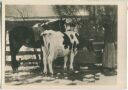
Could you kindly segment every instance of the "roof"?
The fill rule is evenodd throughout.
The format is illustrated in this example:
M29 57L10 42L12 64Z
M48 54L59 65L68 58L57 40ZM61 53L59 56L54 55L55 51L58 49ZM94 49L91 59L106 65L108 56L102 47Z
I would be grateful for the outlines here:
M10 17L8 18L13 18L17 19L21 17L22 16L28 18L28 17L34 19L36 16L36 18L39 17L38 20L41 16L41 18L44 17L54 17L52 18L60 17L54 12L53 7L53 5L7 5L5 6L5 10L6 16L5 14L6 18ZM80 12L75 14L78 16L87 16L88 14L88 12L87 11L83 13L84 12L80 10Z
M39 17L54 16L58 16L53 12L52 5L6 5L5 10L6 8L5 13L6 11L6 17L10 16L15 17L22 17L20 15L21 13L19 12L23 12L22 13L25 17L29 17L27 16L32 17Z

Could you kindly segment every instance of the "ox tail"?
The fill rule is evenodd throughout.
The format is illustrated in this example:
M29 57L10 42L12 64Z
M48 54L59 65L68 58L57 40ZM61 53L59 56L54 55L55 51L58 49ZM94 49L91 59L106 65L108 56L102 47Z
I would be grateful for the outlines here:
M48 40L45 35L42 35L43 39L45 52L48 57L50 53L49 51L50 43L49 44Z

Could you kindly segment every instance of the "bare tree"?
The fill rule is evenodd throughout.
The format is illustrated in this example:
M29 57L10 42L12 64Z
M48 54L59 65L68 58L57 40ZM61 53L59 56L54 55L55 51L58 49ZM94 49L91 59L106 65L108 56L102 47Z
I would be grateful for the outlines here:
M83 42L85 42L85 39L94 37L93 38L97 39L98 36L100 41L101 40L104 41L104 52L103 67L112 68L110 69L116 68L116 57L117 53L116 53L117 31L117 6L102 6L92 5L94 6L86 5L87 6L80 5L76 6L70 5L68 6L55 6L56 9L55 10L58 15L65 16L73 16L73 18L71 18L73 21L78 23L80 27L79 33L81 37L80 41ZM76 13L80 13L80 11L81 9L86 12L87 10L89 13L88 19L85 18L87 17L81 17L80 21L78 21L78 19L76 15Z
M114 70L115 70L117 66L116 67L117 63L117 51L116 53L117 49L116 47L117 37L117 6L88 6L87 8L91 15L90 16L90 20L94 20L93 21L96 31L101 29L103 31L104 28L104 44L105 42L104 47L103 62L103 66L106 70L106 67L109 72L105 71L105 74L109 75L113 75L114 74Z
M103 63L103 67L108 68L109 68L110 74L109 73L105 71L106 72L105 74L109 75L107 74L111 75L115 74L114 71L117 67L116 64L117 66L117 51L116 53L117 49L116 51L117 47L116 49L117 35L117 6L106 6L105 8L105 12L106 12L104 16L104 19L105 23L104 21L103 25L105 29L105 37L104 39L105 43L104 54Z
M16 8L16 10L19 16L23 21L22 25L23 23L23 25L27 25L27 27L29 27L29 23L31 23L27 20L25 19L29 19L27 18L31 17L31 11L32 13L31 9L23 7L24 8ZM37 49L33 48L35 49L33 50L35 54L37 60L39 60L39 57L37 53ZM34 30L34 29L33 28L33 30ZM37 30L38 30L38 29L37 28Z
M83 8L83 7L71 5L63 5L59 6L61 5L57 5L53 7L53 9L55 12L56 13L61 17L68 17L69 18L70 16L70 20L71 18L74 24L75 22L78 26L80 23L77 17L78 15L77 14L78 12L81 17L83 15L80 14L80 10L85 8Z
M31 15L31 10L28 8L19 8L17 7L15 8L17 12L19 17L22 17L20 18L24 21L26 21L26 19L28 19Z

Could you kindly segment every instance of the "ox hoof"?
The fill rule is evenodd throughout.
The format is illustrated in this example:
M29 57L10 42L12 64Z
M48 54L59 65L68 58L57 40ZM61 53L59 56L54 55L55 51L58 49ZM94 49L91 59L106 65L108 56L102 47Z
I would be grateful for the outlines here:
M64 71L67 71L67 68L64 68Z
M43 73L46 74L47 74L47 70L43 70Z
M13 74L18 73L18 69L14 69L16 70L13 70Z
M46 76L48 75L43 73L43 77L48 77Z
M73 68L70 68L70 71L73 71Z
M52 78L55 76L52 74L49 76Z
M42 76L47 76L47 73L45 72L41 73L44 75Z
M42 75L45 73L41 72L39 73Z

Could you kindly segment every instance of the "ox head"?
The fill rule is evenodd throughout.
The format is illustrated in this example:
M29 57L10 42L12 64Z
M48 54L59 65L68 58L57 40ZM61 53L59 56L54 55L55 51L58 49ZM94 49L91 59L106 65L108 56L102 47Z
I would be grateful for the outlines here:
M42 26L41 25L41 23L37 23L31 27L35 28Z
M73 31L78 32L78 25L74 24L76 23L69 22L71 23L66 23L65 26L66 31Z
M41 28L42 27L46 30L51 30L58 31L65 32L65 26L64 26L66 22L66 19L61 19L57 20L51 20L45 23L41 24Z

